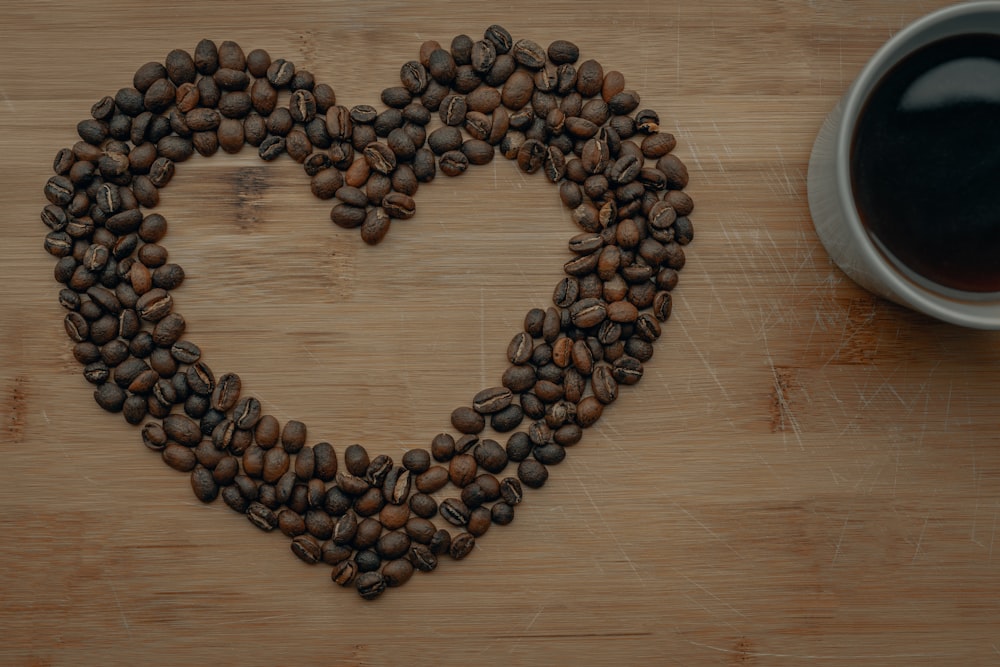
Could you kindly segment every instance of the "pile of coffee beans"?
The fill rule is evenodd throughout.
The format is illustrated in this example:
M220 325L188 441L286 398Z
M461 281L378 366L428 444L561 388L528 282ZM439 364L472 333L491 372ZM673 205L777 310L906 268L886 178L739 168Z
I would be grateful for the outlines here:
M132 84L98 101L77 128L80 142L58 152L44 194L45 249L57 259L54 272L73 350L99 406L140 427L142 442L172 468L189 475L195 497L208 504L218 498L261 530L285 533L293 553L308 564L327 563L333 581L371 599L423 572L434 571L440 558L465 559L492 525L510 524L527 488L537 489L625 386L638 382L672 306L671 291L685 262L683 247L692 240L686 166L672 154L676 142L617 71L607 71L595 60L580 61L577 45L560 39L544 47L493 24L478 41L461 34L446 48L430 40L400 70L400 82L381 91L382 107L338 105L334 90L303 69L258 49L246 52L235 42L200 41L193 53L178 49L137 69ZM554 183L578 230L568 241L570 255L549 307L531 309L505 352L510 365L497 382L451 413L452 433L440 433L423 449L408 450L398 462L353 443L339 454L330 442L310 442L305 424L270 416L257 398L243 394L238 374L213 372L198 346L184 338L185 320L175 309L171 293L186 277L162 244L168 221L154 210L177 165L197 154L237 153L248 143L266 161L286 156L302 164L317 198L332 200L331 221L342 228L356 228L369 245L383 241L393 221L413 217L417 188L442 174L453 178L502 154L522 170Z

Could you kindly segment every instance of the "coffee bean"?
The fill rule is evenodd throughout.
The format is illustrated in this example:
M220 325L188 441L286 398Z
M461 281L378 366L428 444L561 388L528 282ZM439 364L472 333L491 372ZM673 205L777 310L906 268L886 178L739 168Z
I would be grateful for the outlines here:
M278 524L277 518L273 511L263 504L255 501L250 503L246 513L248 520L254 525L264 531L272 531Z
M351 584L354 580L358 572L357 564L353 560L347 559L336 564L331 572L331 577L334 583L345 587Z
M451 415L451 423L460 433L473 434L481 432L485 427L485 420L481 414L469 407L459 407L454 410Z
M438 510L441 516L449 523L456 526L464 526L468 521L470 514L469 508L460 500L456 498L446 498L439 506Z
M452 539L448 548L448 552L453 559L460 560L466 557L471 553L475 546L475 537L467 531L459 534Z
M428 545L420 544L413 544L407 558L415 569L425 572L430 572L436 569L438 562L437 557Z
M372 571L360 574L356 579L355 585L360 596L366 600L373 600L382 594L388 585L386 580L381 573Z
M450 475L448 469L441 466L431 466L428 470L417 476L415 483L417 490L422 493L429 494L436 492L442 488L448 483Z
M359 477L364 476L367 472L370 461L369 456L364 447L358 444L352 444L346 448L344 455L347 471L352 475Z
M300 535L293 538L291 545L291 550L295 555L308 564L314 564L319 562L322 557L322 552L319 544L316 539L309 535Z
M512 392L506 387L501 386L484 389L475 395L472 402L472 406L475 411L481 414L489 414L500 411L510 405L513 398Z
M517 472L518 479L525 485L531 488L539 488L544 485L548 477L548 470L543 464L534 459L525 459L519 464Z
M477 467L476 459L472 455L466 454L459 454L452 458L449 464L448 472L450 481L456 486L463 487L472 482L475 478Z

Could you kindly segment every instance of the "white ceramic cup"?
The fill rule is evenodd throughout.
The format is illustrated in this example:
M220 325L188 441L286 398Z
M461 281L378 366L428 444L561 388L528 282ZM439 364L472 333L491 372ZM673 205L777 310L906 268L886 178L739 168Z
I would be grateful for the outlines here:
M817 233L832 259L850 278L867 289L894 302L947 322L979 329L1000 329L1000 293L985 293L964 292L935 284L892 261L878 249L860 219L852 192L850 168L850 153L855 124L870 92L891 68L910 53L930 43L960 34L977 33L1000 34L1000 1L981 1L950 6L919 19L891 37L868 62L825 121L815 141L809 164L808 179L809 206Z

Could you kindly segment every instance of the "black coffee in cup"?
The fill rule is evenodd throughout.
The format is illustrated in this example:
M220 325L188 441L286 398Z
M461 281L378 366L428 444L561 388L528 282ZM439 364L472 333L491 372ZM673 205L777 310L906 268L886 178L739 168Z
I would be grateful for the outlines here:
M969 292L1000 292L1000 36L991 34L966 34L938 40L908 55L884 75L865 101L853 135L850 159L852 188L858 215L879 248L897 264L930 281L946 287Z

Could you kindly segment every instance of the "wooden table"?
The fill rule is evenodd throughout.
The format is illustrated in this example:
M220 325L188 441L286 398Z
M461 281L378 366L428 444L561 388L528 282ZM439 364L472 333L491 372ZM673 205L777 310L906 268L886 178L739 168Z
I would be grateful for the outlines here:
M945 1L617 3L551 2L467 3L301 3L30 3L0 7L0 129L3 139L4 240L0 252L0 452L0 664L340 664L973 665L1000 661L1000 450L996 435L999 335L940 324L869 295L832 265L814 233L806 201L807 162L813 138L825 114L879 44L912 20ZM127 86L136 67L208 36L283 56L333 85L343 104L372 103L424 40L481 34L494 21L543 44L564 37L625 78L680 140L676 152L690 168L696 230L670 319L640 385L628 388L537 493L530 493L511 527L492 529L465 563L450 562L369 604L331 584L327 567L308 567L290 555L285 538L255 531L220 502L205 507L193 497L186 479L141 445L137 429L95 407L62 330L50 257L42 251L41 192L56 150L75 141L75 126L99 97ZM310 196L300 167L287 158L265 165L247 148L240 155L191 160L179 169L159 208L172 225L164 243L189 276L175 298L215 372L236 371L269 413L309 424L309 441L330 440L340 452L353 441L396 457L449 428L449 412L500 378L506 345L529 307L548 305L574 228L551 187L501 159L452 181L443 177L420 189L417 217L394 225L385 243L374 249L328 222L329 205Z

